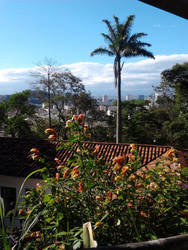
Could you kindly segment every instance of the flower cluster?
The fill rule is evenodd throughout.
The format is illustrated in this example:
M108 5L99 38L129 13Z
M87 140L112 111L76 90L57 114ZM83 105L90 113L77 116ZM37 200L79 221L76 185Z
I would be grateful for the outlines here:
M48 128L45 130L45 134L50 134L48 138L51 140L56 140L58 136L56 132L53 128Z
M173 149L169 150L164 158L157 162L155 166L143 166L135 144L131 144L129 150L128 154L115 156L111 164L104 165L100 157L100 146L96 145L94 149L87 148L82 142L91 136L89 132L88 124L84 124L84 114L74 116L66 122L66 128L69 133L70 137L67 143L62 142L62 146L69 150L71 156L67 163L62 163L60 159L55 158L56 168L51 170L46 162L46 172L42 175L43 181L42 185L37 183L35 190L28 193L25 199L25 206L24 211L31 211L28 216L35 218L40 213L40 218L33 235L35 236L35 232L40 232L41 237L37 237L29 238L29 243L37 249L43 249L49 247L56 249L67 249L70 245L75 249L82 244L82 225L88 221L92 224L95 235L99 245L103 245L110 244L114 245L121 244L132 241L142 241L159 237L164 237L188 231L188 222L182 219L187 217L186 204L187 195L185 185L185 176L176 156L176 151ZM46 133L50 134L49 139L57 140L57 135L54 129L47 129ZM40 154L37 149L32 149L33 159L37 158ZM178 164L175 169L173 164Z
M38 160L40 157L40 151L36 148L32 148L30 151L32 159L34 160Z

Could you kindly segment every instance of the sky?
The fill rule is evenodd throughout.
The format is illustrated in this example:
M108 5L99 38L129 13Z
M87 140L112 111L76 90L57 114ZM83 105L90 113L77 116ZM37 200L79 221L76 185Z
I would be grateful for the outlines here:
M124 66L122 73L122 96L129 94L136 95L141 94L148 95L153 93L153 86L159 85L160 81L160 75L163 70L168 69L177 63L181 63L188 62L188 20L156 8L145 4L136 0L0 0L0 95L11 94L27 89L32 88L31 82L33 81L30 74L31 71L35 70L37 64L43 63L45 57L54 59L63 68L70 69L73 74L81 79L86 88L94 96L101 96L105 94L111 96L116 96L117 91L114 87L113 66L113 62L114 58L102 55L90 57L90 53L96 48L106 45L101 33L107 33L107 28L105 24L102 20L107 19L113 22L113 15L118 16L121 22L126 21L128 16L134 14L135 18L132 28L132 33L143 32L148 34L141 40L152 45L149 49L155 56L155 60L143 57L129 58L123 58Z

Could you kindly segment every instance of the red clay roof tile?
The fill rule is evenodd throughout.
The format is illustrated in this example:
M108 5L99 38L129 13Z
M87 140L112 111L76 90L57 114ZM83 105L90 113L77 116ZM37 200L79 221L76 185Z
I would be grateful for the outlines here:
M19 176L25 176L34 170L38 168L38 163L35 162L29 157L31 148L38 148L42 155L47 155L52 167L55 167L55 163L54 159L55 157L59 158L64 165L70 158L73 153L63 147L61 150L56 150L60 145L56 143L48 140L39 140L31 139L33 140L22 139L4 138L0 138L0 175ZM123 155L127 156L130 152L130 144L124 143L117 144L113 143L101 142L83 142L83 146L94 150L98 144L99 148L98 157L100 157L107 163L111 163L114 157L119 155ZM148 164L155 160L166 152L171 148L167 146L154 145L138 144L137 149L142 159L143 166ZM183 150L179 151L180 161L183 166L188 166L188 149ZM79 147L76 145L73 146L77 149Z

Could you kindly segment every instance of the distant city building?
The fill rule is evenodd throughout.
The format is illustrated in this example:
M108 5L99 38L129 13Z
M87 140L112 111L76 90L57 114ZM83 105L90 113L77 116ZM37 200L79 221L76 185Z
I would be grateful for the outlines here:
M106 95L105 94L102 98L102 102L105 106L107 104L108 100L108 96Z
M129 94L125 96L125 100L128 101L129 100L133 100L134 99L132 95Z
M138 100L144 100L145 98L145 96L143 95L138 95Z

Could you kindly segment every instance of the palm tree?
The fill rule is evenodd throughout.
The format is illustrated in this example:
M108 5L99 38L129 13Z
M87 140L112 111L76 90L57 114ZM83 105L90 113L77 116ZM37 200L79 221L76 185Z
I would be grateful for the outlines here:
M149 57L155 59L152 53L143 48L152 46L148 43L140 41L140 38L148 34L142 33L136 33L132 35L130 33L133 22L135 15L130 15L124 23L120 23L118 17L113 16L115 24L112 26L111 22L106 19L102 21L107 25L108 30L108 34L101 33L107 43L109 47L100 47L91 52L91 56L99 54L104 54L110 56L115 56L114 63L114 73L115 87L117 87L117 108L116 129L116 143L121 142L121 72L124 64L120 62L123 57L131 57L140 56Z

